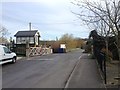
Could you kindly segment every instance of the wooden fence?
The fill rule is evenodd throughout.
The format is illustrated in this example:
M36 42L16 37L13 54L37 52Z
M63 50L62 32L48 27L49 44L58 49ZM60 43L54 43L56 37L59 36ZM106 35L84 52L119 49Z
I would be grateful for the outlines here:
M31 47L27 49L26 50L26 55L27 57L34 56L42 55L51 54L52 53L52 49L51 48L47 48L37 47Z

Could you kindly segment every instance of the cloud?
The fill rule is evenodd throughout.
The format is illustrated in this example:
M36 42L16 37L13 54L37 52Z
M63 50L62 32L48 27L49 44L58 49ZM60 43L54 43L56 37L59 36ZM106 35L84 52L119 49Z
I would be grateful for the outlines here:
M67 1L72 1L70 0L4 0L1 2L39 2L44 4L53 5L59 4L62 3L62 4L66 2Z
M36 3L35 0L31 4L30 0L29 2L20 2L22 3L16 2L12 2L14 0L10 0L11 1L9 2L7 2L3 3L3 24L8 28L10 32L15 32L11 34L13 37L15 33L16 30L16 32L23 29L23 30L27 28L29 29L28 27L28 23L31 22L32 24L32 28L37 28L40 32L43 39L50 39L48 38L55 39L57 35L58 37L58 38L62 35L66 33L69 33L74 35L75 36L79 37L84 36L84 37L88 35L86 33L87 29L85 27L81 26L78 24L82 22L74 21L78 18L72 13L71 13L70 9L71 5L70 0L38 0L40 1ZM8 0L6 0L4 1L10 1Z

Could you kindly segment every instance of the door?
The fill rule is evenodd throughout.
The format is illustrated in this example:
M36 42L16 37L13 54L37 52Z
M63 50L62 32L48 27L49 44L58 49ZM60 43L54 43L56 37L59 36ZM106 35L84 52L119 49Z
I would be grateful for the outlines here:
M11 51L6 47L3 47L4 50L3 61L13 60L12 59Z

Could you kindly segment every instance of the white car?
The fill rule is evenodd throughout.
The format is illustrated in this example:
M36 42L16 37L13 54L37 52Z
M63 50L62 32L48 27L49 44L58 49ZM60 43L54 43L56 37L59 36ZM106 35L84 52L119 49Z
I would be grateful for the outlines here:
M16 58L17 58L16 54L10 51L6 46L0 45L0 65L6 63L10 62L15 63L16 62Z

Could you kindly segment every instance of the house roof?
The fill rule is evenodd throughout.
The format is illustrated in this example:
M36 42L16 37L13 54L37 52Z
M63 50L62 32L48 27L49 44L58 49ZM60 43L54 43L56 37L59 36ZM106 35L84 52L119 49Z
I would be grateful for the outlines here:
M32 37L39 31L37 30L33 30L31 31L19 31L13 36L18 37Z

